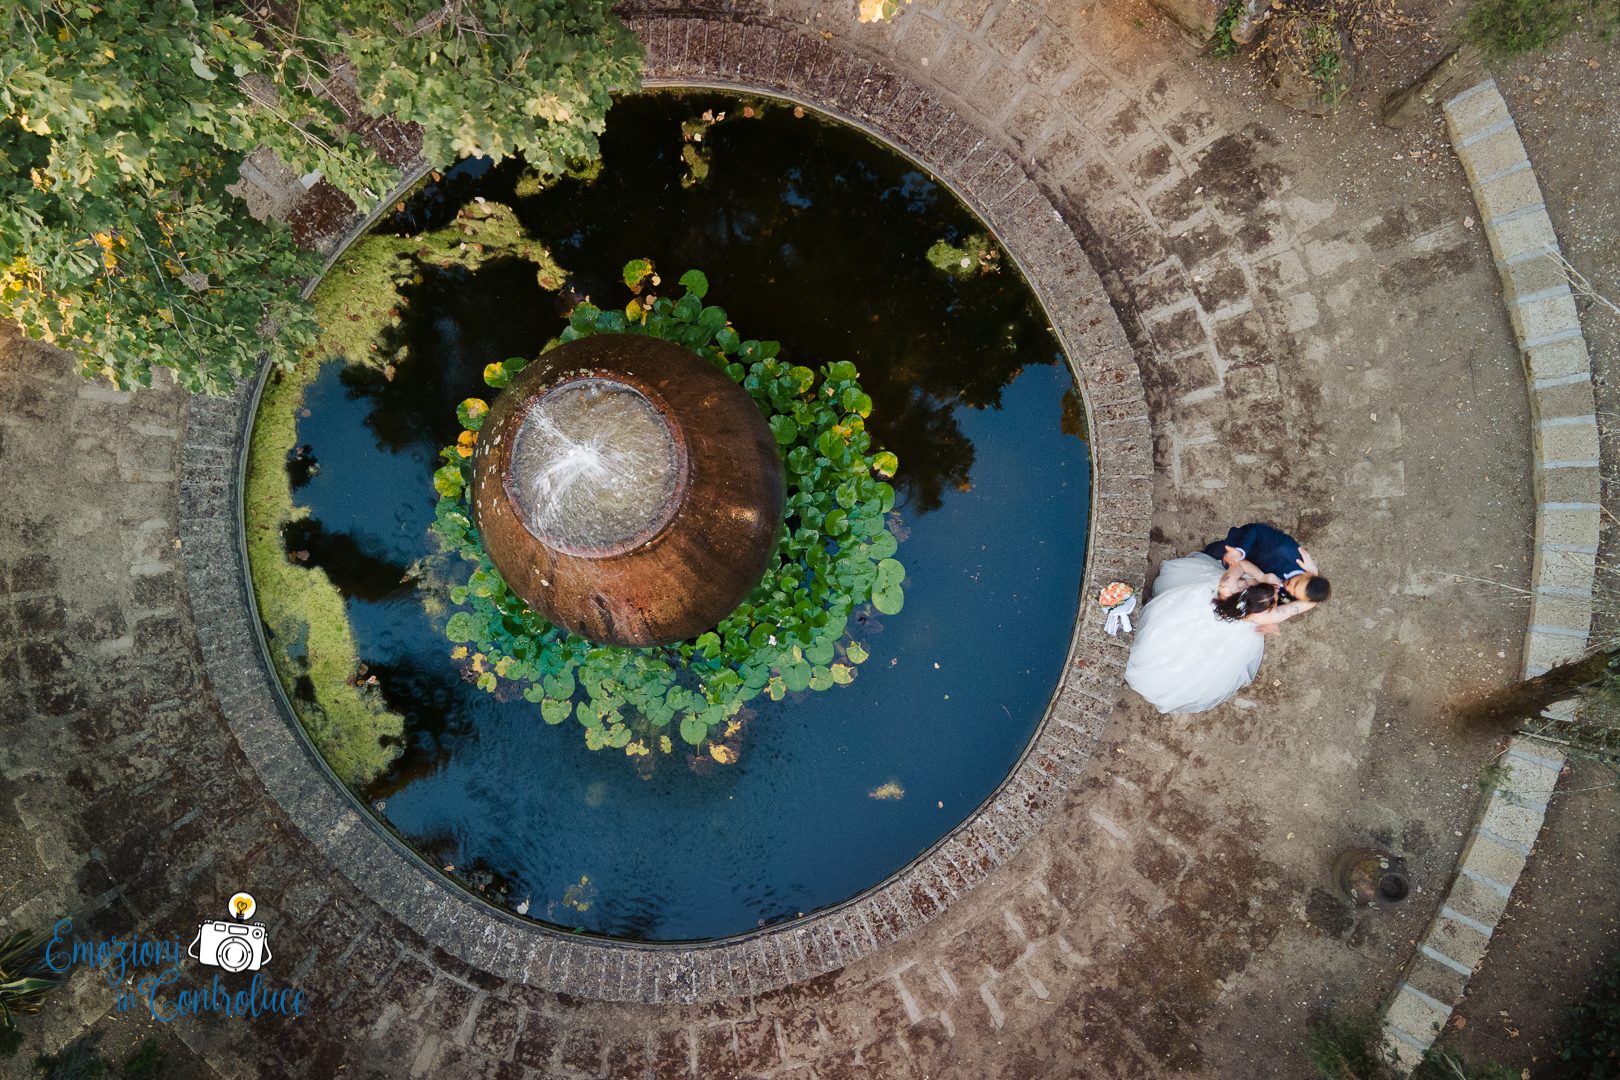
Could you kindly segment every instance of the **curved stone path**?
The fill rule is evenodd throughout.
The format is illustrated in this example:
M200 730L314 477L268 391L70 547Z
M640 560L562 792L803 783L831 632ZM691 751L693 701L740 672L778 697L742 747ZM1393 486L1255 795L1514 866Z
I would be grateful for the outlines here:
M842 6L796 1L758 6L629 11L649 39L649 81L736 81L823 102L901 135L938 110L954 111L1007 156L1006 184L1032 184L1058 211L1097 269L1127 333L1152 419L1153 481L1118 497L1150 519L1153 559L1187 552L1237 522L1266 517L1299 534L1335 581L1335 601L1284 628L1253 687L1211 714L1162 717L1124 690L1088 766L1024 848L939 917L893 945L802 984L706 1006L607 1004L536 989L467 966L372 903L322 857L270 797L230 731L201 656L200 592L238 588L228 574L189 592L182 581L179 476L181 433L218 406L160 387L132 396L80 384L62 355L4 331L0 343L1 562L0 663L8 692L0 706L0 841L10 872L0 913L5 926L47 926L66 912L85 936L188 934L240 887L258 894L278 952L275 978L305 987L312 1012L295 1019L206 1015L165 1025L124 1010L100 973L80 969L29 1029L28 1055L93 1026L114 1054L155 1032L169 1045L178 1076L986 1077L1306 1075L1303 1025L1322 1009L1383 998L1434 911L1476 807L1473 780L1490 746L1440 729L1439 705L1514 676L1528 611L1512 592L1456 578L1527 583L1534 516L1525 387L1484 237L1462 225L1472 206L1460 168L1446 181L1361 185L1375 140L1281 114L1212 79L1142 10L961 0L909 6L892 26L858 27ZM1402 853L1422 890L1396 915L1351 911L1332 897L1327 866L1342 847L1371 841Z

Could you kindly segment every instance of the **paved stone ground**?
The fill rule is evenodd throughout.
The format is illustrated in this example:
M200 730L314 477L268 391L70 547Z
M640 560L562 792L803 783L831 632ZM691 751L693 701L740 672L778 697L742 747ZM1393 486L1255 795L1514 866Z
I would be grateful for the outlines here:
M230 736L203 672L190 605L178 582L176 448L189 403L168 387L128 397L78 383L61 354L7 335L0 342L3 603L0 612L4 888L3 926L45 926L66 912L90 935L186 932L244 886L259 896L287 977L308 989L313 1012L296 1020L200 1018L163 1026L114 1009L114 991L83 970L28 1027L28 1055L91 1027L117 1056L150 1031L171 1047L176 1076L297 1076L951 1077L1304 1076L1303 1027L1326 1007L1370 1003L1387 993L1444 887L1476 805L1473 779L1492 747L1444 730L1440 705L1513 677L1527 612L1511 591L1455 577L1526 581L1532 514L1524 384L1491 263L1460 168L1444 157L1388 169L1391 142L1355 114L1325 125L1284 114L1202 68L1144 6L923 0L888 27L856 27L842 5L790 2L693 13L818 45L825 27L842 53L905 74L1008 143L1086 245L1130 333L1150 399L1155 449L1154 559L1185 553L1236 522L1265 517L1297 532L1336 582L1335 601L1286 628L1249 691L1207 715L1163 718L1126 690L1081 785L1020 854L940 919L887 951L803 985L726 1005L661 1009L593 1004L504 982L467 968L387 916L320 859L270 800ZM1342 847L1368 841L1404 854L1421 890L1399 914L1354 913L1330 896L1327 866ZM654 63L682 64L673 53L668 25Z

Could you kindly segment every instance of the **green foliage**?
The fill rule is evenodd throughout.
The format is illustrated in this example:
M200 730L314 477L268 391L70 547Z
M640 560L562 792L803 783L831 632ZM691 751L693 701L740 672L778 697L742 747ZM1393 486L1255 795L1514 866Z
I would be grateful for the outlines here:
M385 708L376 690L356 685L357 651L342 596L323 571L291 560L282 535L288 524L307 515L307 508L294 506L286 462L296 442L296 414L302 406L305 388L317 375L320 361L306 358L289 372L272 375L261 400L250 445L244 504L244 520L251 577L274 669L302 726L335 773L346 782L362 785L384 770L401 751L403 719Z
M46 940L30 931L19 931L0 943L0 1022L0 1057L13 1055L21 1044L21 1037L14 1020L17 1015L37 1012L45 995L60 985L61 980L53 977L44 958Z
M313 254L295 248L289 230L254 221L243 202L224 193L244 154L261 142L282 151L303 140L289 123L253 108L238 87L240 77L261 67L265 52L241 17L216 11L210 0L112 0L100 6L76 6L63 0L35 0L0 8L0 290L0 315L18 320L27 332L76 353L85 378L103 374L120 387L150 385L153 367L169 367L187 389L219 392L256 366L262 350L283 366L314 338L315 324L297 295L301 279L320 265ZM331 153L295 155L315 167L342 171ZM292 110L309 113L307 93Z
M1214 58L1224 58L1235 54L1239 45L1232 36L1231 31L1237 24L1243 12L1244 5L1243 0L1231 0L1219 16L1210 42L1206 49L1206 54Z
M122 1071L125 1075L142 1080L151 1080L160 1074L169 1054L155 1038L147 1038L123 1065Z
M106 1072L107 1064L100 1056L92 1035L87 1034L71 1042L55 1055L37 1055L33 1063L34 1069L43 1075L44 1080L94 1080Z
M1310 1026L1306 1037L1307 1051L1311 1062L1321 1075L1329 1080L1370 1080L1378 1066L1375 1050L1380 1038L1377 1015L1370 1011L1331 1016Z
M1476 1067L1469 1067L1455 1051L1435 1047L1429 1052L1410 1075L1410 1080L1519 1080L1520 1073L1494 1060Z
M1500 758L1494 758L1482 767L1476 779L1476 786L1480 792L1487 794L1502 786L1508 779L1511 773L1511 768L1504 764Z
M1462 21L1461 35L1465 41L1478 47L1489 60L1504 62L1530 51L1544 51L1566 34L1580 27L1607 41L1620 25L1620 0L1478 0Z
M510 591L487 557L473 527L465 493L472 465L461 443L441 452L446 463L433 479L440 496L434 529L447 544L478 565L465 585L451 589L451 601L465 607L451 616L445 630L484 688L492 693L503 679L517 682L548 724L576 718L591 749L616 748L633 757L674 750L669 731L723 764L735 761L742 706L762 693L777 701L790 692L849 684L868 653L844 635L853 610L868 601L885 614L902 610L904 572L884 515L893 507L894 490L873 473L892 475L899 464L891 453L872 454L864 422L873 407L851 362L832 363L818 372L778 361L779 343L740 339L721 308L702 305L707 278L692 270L680 278L687 291L679 301L655 297L631 301L623 312L582 304L573 311L561 342L602 333L638 333L682 344L741 383L765 415L784 455L790 491L777 563L739 607L711 631L673 647L630 648L596 645L551 625ZM643 281L647 269L634 262L625 268L625 281Z
M246 154L264 145L301 173L318 171L364 210L393 185L394 170L347 128L353 118L307 89L331 81L344 61L353 63L366 107L421 126L427 158L524 153L532 164L556 173L595 157L611 88L638 89L638 45L602 0L492 0L479 6L442 6L435 0L328 0L297 5L291 26L209 0L111 0L87 7L61 0L23 0L0 8L0 314L16 319L30 335L75 352L85 378L103 375L119 387L149 386L154 368L169 368L187 389L222 393L266 356L285 370L315 342L317 325L299 287L319 266L318 255L298 248L286 227L258 222L227 189Z
M1572 1071L1565 1071L1564 1076L1597 1079L1613 1077L1620 1054L1620 955L1616 955L1598 976L1597 986L1587 1000L1569 1006L1570 1030L1558 1041L1557 1052L1562 1061L1574 1063Z
M446 5L437 0L351 0L303 5L298 37L273 30L278 47L332 41L356 66L360 98L375 114L391 114L401 123L420 123L424 130L423 156L434 162L469 156L505 157L518 153L543 172L559 174L599 157L596 135L601 134L613 91L639 90L640 47L634 36L601 0L486 0L481 4ZM303 62L312 77L322 77L311 59ZM286 75L303 75L290 63Z

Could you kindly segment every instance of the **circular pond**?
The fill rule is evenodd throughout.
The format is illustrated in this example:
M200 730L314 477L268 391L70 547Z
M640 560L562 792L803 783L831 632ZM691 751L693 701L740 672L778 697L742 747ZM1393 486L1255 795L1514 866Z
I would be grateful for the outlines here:
M1079 606L1091 474L1080 397L1039 303L972 214L915 165L857 131L771 101L698 93L637 96L612 109L597 174L537 183L518 161L487 169L469 160L435 179L338 262L323 284L325 312L356 327L341 346L361 363L311 361L291 395L273 379L257 417L247 503L250 557L272 659L317 746L325 726L375 722L385 748L356 790L372 810L435 865L494 903L568 929L645 941L712 940L811 914L879 884L951 831L991 795L1021 756L1057 686ZM479 664L445 637L454 588L473 570L432 535L441 449L458 441L457 402L491 397L485 365L537 354L568 325L565 313L581 298L609 310L632 300L620 269L637 257L651 260L672 297L681 272L696 267L743 336L781 341L781 360L811 368L852 361L871 400L871 445L899 456L894 511L885 517L907 574L899 613L856 607L842 643L868 655L848 685L749 700L738 760L721 763L675 738L642 757L588 748L574 719L552 727L522 694L479 688ZM399 293L362 287L385 253ZM272 469L292 509L272 526L275 498L263 495ZM329 611L305 595L336 587ZM353 652L324 667L316 650Z

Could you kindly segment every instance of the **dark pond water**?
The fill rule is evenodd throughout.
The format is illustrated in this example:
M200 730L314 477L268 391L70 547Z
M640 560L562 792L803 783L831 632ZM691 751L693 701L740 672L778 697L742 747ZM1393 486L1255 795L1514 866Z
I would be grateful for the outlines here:
M1089 500L1088 448L1077 438L1072 381L1038 304L1012 267L966 281L945 276L922 258L931 244L983 230L974 217L912 164L853 131L772 105L761 118L729 120L708 131L709 178L685 188L680 124L708 109L740 114L737 100L697 94L634 97L610 113L602 175L516 199L517 163L481 172L466 163L383 228L437 227L474 195L508 202L572 275L571 286L604 306L629 300L617 272L631 257L653 258L669 286L685 268L699 267L745 337L777 339L795 364L854 360L874 401L874 443L900 455L900 558L909 573L904 611L851 623L870 655L852 686L755 702L740 763L692 772L680 741L648 779L620 751L589 752L576 722L550 728L523 699L504 703L467 683L404 572L432 550L435 453L456 438L455 402L490 393L480 379L484 364L537 351L564 326L556 294L540 290L531 263L491 264L475 274L427 267L406 308L409 355L393 380L329 364L309 390L298 440L311 446L320 469L294 475L312 522L290 538L344 590L362 658L379 677L389 705L406 716L408 747L393 771L364 790L367 801L386 799L384 817L438 864L492 877L513 905L528 897L530 916L591 932L648 940L702 939L741 933L840 902L903 867L986 799L1020 756L1055 688L1077 611ZM872 797L890 783L903 797Z

